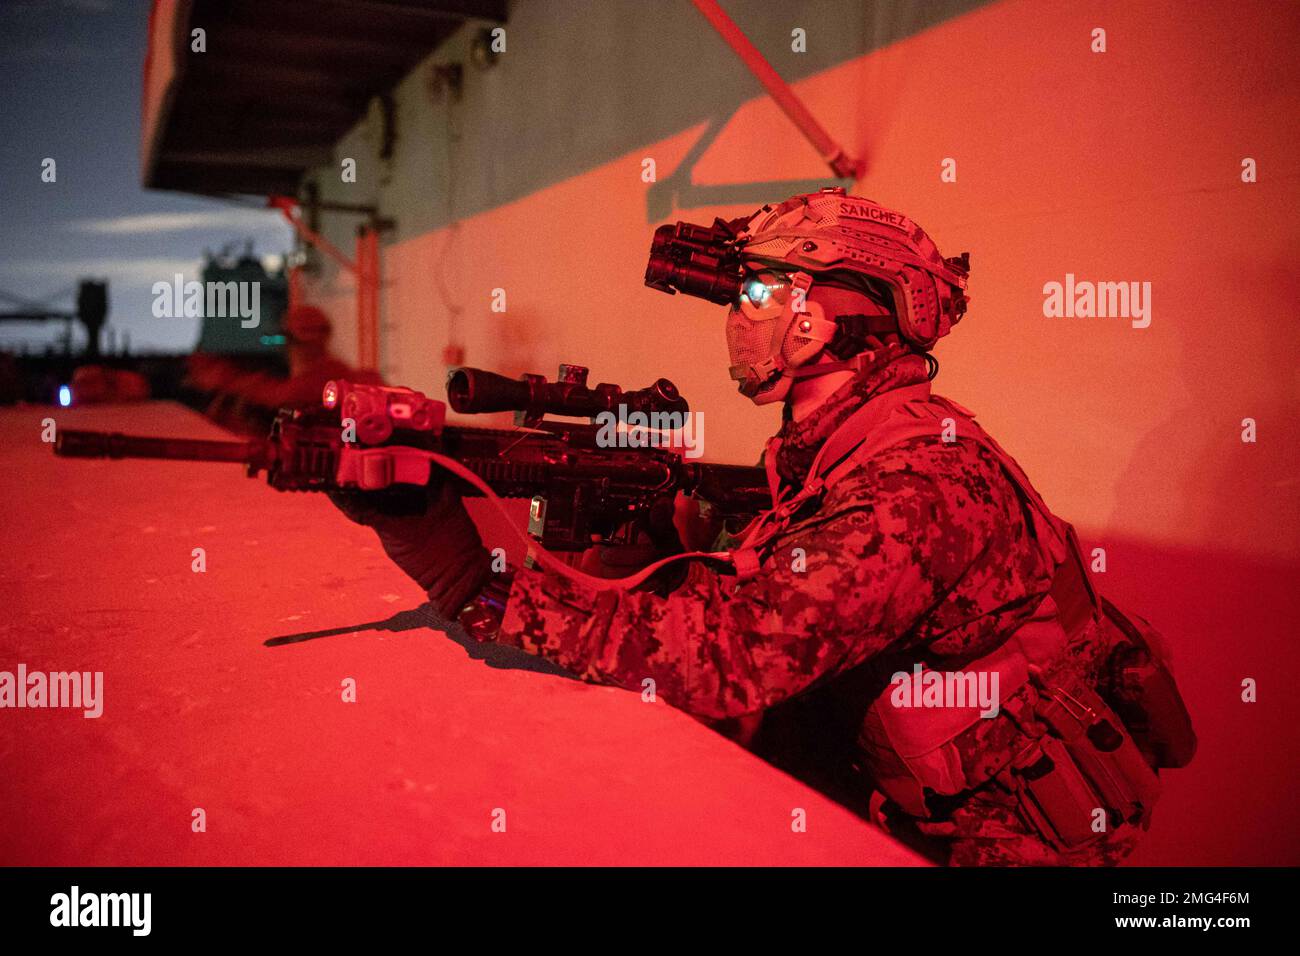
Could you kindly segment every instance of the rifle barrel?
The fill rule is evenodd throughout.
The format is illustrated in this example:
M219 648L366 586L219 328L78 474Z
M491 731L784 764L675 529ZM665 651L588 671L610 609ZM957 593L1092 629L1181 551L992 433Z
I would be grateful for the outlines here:
M251 463L257 460L264 442L259 440L233 441L142 437L113 432L58 430L53 451L59 456L87 458L138 458Z

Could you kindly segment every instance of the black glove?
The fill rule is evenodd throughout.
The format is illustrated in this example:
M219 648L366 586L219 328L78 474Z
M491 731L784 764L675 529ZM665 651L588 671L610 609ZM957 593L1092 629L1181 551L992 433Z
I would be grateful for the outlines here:
M431 604L446 619L452 619L470 599L480 592L491 574L491 560L453 482L445 481L432 489L402 488L380 493L330 492L329 499L353 522L373 528L390 559L426 591Z

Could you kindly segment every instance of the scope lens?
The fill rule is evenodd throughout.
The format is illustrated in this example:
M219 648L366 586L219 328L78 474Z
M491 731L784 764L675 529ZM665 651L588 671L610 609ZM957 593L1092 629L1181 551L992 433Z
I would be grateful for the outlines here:
M446 388L449 402L454 410L463 411L468 401L470 389L469 377L463 369L455 369L449 375Z

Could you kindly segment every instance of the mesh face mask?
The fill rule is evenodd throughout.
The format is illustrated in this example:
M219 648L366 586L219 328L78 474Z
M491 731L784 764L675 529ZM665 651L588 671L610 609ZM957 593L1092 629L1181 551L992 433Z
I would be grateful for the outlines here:
M742 282L741 291L728 316L726 324L726 335L730 361L733 369L752 369L779 355L785 329L781 319L787 314L786 307L790 302L792 287L788 274L769 270L751 272L747 271ZM753 382L748 390L743 380L740 390L751 398L760 393L765 382Z
M824 344L811 335L799 335L800 327L813 328L813 320L809 313L815 307L805 299L812 277L769 269L747 269L743 277L740 293L728 316L726 330L732 377L740 381L740 392L760 404L783 400L793 383L786 371L806 363Z
M728 347L733 365L756 364L769 357L779 345L777 322L783 315L792 291L788 274L770 271L746 273L739 297L733 305L726 324Z

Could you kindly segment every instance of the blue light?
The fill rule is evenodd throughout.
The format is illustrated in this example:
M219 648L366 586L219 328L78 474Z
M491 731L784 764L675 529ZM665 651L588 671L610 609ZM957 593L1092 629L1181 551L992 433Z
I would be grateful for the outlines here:
M746 289L746 294L750 301L756 305L762 305L770 295L768 287L760 280L753 280L748 285Z
M71 405L72 397L71 388L67 385L60 385L58 392L58 398L59 404L63 407L67 407Z

